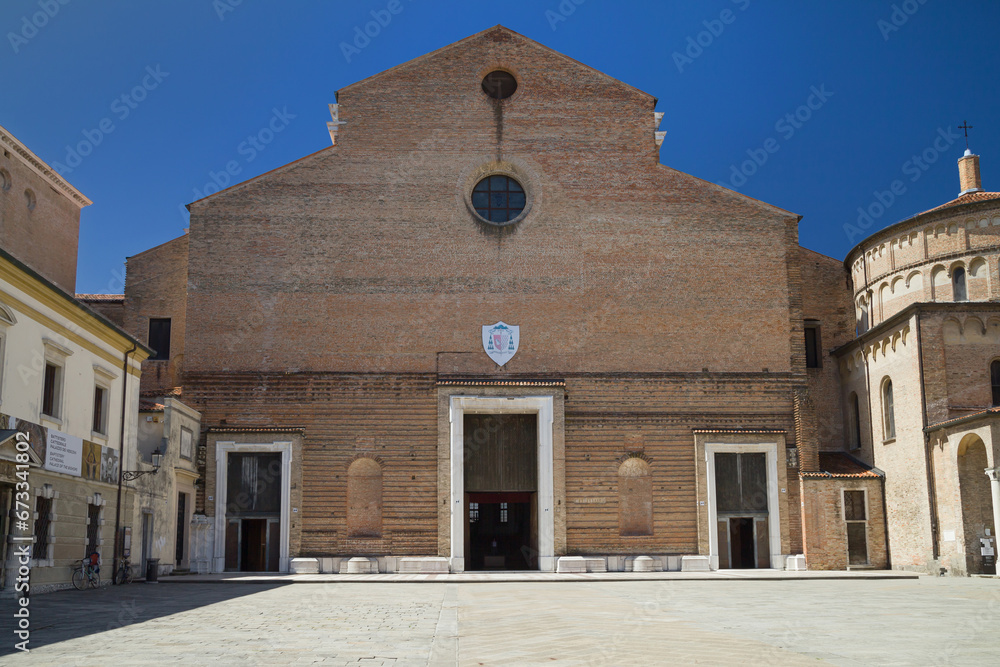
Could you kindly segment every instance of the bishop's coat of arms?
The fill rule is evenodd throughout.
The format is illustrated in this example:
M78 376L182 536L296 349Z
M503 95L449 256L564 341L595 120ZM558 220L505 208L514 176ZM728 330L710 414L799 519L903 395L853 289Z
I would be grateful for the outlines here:
M488 356L501 367L512 358L518 349L519 339L519 326L508 325L501 321L493 325L482 326L483 342L483 347Z

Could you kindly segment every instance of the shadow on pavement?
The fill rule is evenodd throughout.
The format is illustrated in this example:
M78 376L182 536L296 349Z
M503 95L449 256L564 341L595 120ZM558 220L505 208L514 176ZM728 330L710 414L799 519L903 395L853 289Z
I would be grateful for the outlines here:
M78 591L74 589L30 596L30 636L29 648L34 648L122 627L289 585L278 583L229 585L195 584L184 585L135 583L129 585L105 587L99 590ZM0 605L0 656L20 652L13 645L21 641L14 632L18 627L18 619L14 615L19 607L17 599L1 599Z

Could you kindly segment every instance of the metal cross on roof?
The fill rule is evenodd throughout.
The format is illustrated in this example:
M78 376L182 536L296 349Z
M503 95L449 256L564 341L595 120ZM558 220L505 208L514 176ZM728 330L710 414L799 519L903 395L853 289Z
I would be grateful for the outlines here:
M963 121L963 125L958 126L958 129L962 129L964 130L967 149L969 148L968 139L968 130L973 128L973 126L968 125L967 121Z

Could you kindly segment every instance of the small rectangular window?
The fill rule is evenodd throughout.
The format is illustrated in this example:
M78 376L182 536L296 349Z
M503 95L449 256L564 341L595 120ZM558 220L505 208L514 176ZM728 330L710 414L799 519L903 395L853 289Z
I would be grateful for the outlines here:
M990 369L992 392L992 406L1000 406L1000 360L996 360L991 363Z
M170 318L150 318L149 325L148 346L154 350L154 354L150 358L150 360L168 360L170 357L170 344L171 322Z
M844 495L845 519L849 521L860 520L867 520L864 491L858 490L845 490Z
M38 560L45 560L48 556L48 547L50 542L49 529L51 519L52 505L52 499L42 496L37 496L35 508L36 515L34 527L34 538L33 557Z
M106 388L96 384L94 391L93 422L93 426L92 430L97 434L107 435L107 399L108 393Z
M820 328L817 322L806 322L805 329L806 368L818 368L822 366L821 359L822 354L820 332Z
M846 525L848 560L849 565L865 565L869 563L867 547L867 513L865 492L861 490L848 490L843 490L844 514Z
M62 368L54 363L46 362L43 381L42 413L53 418L59 418Z

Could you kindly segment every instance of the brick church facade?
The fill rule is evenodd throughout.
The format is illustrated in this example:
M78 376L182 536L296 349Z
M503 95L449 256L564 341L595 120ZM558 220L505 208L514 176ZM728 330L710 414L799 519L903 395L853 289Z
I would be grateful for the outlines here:
M453 572L496 569L587 570L763 568L824 569L892 566L894 494L878 450L857 445L851 409L856 398L854 349L874 344L873 333L856 336L864 298L856 269L798 246L798 216L660 164L657 99L500 26L338 90L329 128L333 146L191 204L190 233L129 260L124 319L140 340L148 340L150 319L168 322L170 359L143 364L143 391L150 395L181 389L184 401L202 414L197 508L209 570ZM997 313L997 218L986 217L985 301L975 309ZM983 463L994 468L995 414L977 393ZM984 518L990 481L980 472L974 505ZM903 565L923 570L939 565L934 553L922 554ZM991 335L989 314L975 315Z

